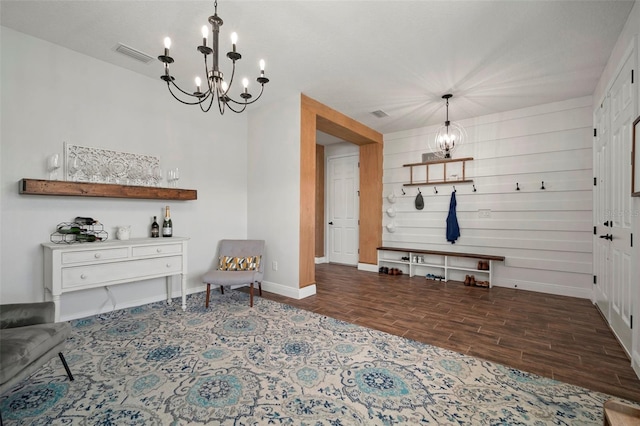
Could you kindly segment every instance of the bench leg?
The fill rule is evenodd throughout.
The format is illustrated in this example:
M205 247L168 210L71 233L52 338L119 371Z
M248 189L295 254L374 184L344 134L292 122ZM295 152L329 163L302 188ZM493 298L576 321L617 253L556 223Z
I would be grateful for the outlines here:
M254 284L255 283L251 282L250 287L250 307L253 307L253 298L254 288Z
M206 298L205 307L207 308L209 307L210 293L210 283L207 283Z
M224 294L224 285L223 287L221 284L220 289L221 294Z
M62 352L59 352L59 356L65 369L67 374L70 381L74 381L74 378L70 370Z
M259 294L262 298L262 293L261 282L258 282L259 288Z

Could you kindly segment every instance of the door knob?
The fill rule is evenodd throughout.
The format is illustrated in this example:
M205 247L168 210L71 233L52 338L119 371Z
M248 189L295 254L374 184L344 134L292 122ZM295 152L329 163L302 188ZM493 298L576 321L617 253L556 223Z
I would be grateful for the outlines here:
M613 237L611 234L607 234L605 235L601 235L600 238L610 240L608 241L612 241Z
M332 225L333 225L333 221L331 221L327 224Z
M609 226L609 221L605 221L603 225L607 227Z

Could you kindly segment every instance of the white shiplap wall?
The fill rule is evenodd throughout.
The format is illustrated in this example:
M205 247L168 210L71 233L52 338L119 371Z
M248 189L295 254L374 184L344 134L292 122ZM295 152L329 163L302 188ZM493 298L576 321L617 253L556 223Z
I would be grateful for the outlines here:
M428 140L434 137L438 125L384 135L383 245L388 246L503 255L507 260L494 268L493 285L587 298L592 296L592 192L593 184L592 161L592 98L585 97L461 121L468 133L467 142L453 153L453 158L474 157L466 165L466 177L475 181L476 193L470 183L456 185L457 214L461 235L454 245L446 241L446 222L453 185L435 185L439 194L434 194L434 186L419 187L426 204L422 211L413 206L418 187L403 187L409 180L409 168L402 165L422 161L422 153L429 152ZM393 206L396 214L391 218L386 210ZM391 204L387 196L393 192L396 202ZM395 232L389 232L386 225L395 224ZM435 166L431 166L430 177L439 171ZM456 173L455 167L448 165L448 174ZM455 104L450 114L455 120ZM488 211L490 217L480 217ZM544 180L545 189L540 189Z

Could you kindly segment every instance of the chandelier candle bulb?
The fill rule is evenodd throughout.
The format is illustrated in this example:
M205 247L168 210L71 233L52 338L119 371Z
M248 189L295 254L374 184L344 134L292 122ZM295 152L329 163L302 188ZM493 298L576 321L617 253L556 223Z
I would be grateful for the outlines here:
M199 92L200 94L201 85L201 81L200 77L195 77L196 90L198 94Z
M164 48L165 46L164 52L164 56L169 56L169 50L171 46L171 40L169 37L165 37L164 42Z
M202 26L201 31L203 38L203 46L206 47L207 45L207 40L208 30L207 26Z
M261 72L261 77L264 77L265 67L265 62L264 60L260 60L259 64Z
M234 32L231 34L232 50L234 52L236 52L236 45L238 40L238 36L236 32Z

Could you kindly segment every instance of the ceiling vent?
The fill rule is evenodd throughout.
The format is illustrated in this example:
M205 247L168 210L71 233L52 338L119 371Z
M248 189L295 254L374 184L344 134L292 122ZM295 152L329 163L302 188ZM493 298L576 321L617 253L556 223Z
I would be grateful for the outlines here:
M116 46L115 51L132 58L138 61L142 62L146 64L150 62L155 59L155 58L147 54L133 48L120 43Z
M387 113L381 110L375 110L377 111L372 111L371 114L378 118L382 118L390 116Z

